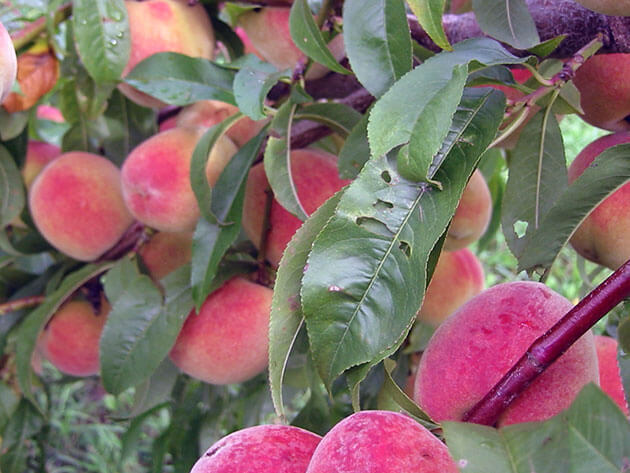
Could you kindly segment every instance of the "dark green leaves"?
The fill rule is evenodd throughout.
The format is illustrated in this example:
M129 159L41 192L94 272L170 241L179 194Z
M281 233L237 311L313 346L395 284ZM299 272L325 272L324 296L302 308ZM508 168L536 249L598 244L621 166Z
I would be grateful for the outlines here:
M141 62L125 77L125 81L137 89L170 105L186 105L201 100L218 100L229 103L235 104L232 88L235 72L204 59L191 57L176 53L167 52L154 54Z
M345 0L343 12L344 24L344 41L348 57L353 70L361 84L376 97L380 97L399 79L411 69L412 63L411 40L403 0L374 0L367 2L363 0Z
M290 77L290 71L279 71L272 65L255 58L251 58L237 73L234 80L234 93L237 105L243 113L255 120L260 120L265 118L264 107L264 102L268 93L275 84L282 78Z
M9 224L13 219L19 215L25 204L25 195L21 175L12 157L4 147L0 145L0 229Z
M444 0L406 0L423 29L440 48L448 50L452 49L444 31L442 23L442 16L446 1Z
M394 159L377 155L368 161L358 177L344 193L333 216L314 241L303 280L302 303L315 364L327 386L342 372L351 367L380 360L393 350L409 329L422 300L429 254L444 232L465 185L479 157L494 136L502 117L504 102L498 93L473 89L463 101L453 123L454 136L449 150L443 150L447 158L434 177L444 184L442 192L425 182L409 182L397 172Z
M524 0L473 0L473 7L477 21L484 32L498 40L520 49L527 49L532 47L540 42L536 26Z
M98 82L114 81L119 79L122 72L128 61L130 52L130 38L127 11L123 0L75 0L73 4L73 25L77 50L83 64L93 79Z

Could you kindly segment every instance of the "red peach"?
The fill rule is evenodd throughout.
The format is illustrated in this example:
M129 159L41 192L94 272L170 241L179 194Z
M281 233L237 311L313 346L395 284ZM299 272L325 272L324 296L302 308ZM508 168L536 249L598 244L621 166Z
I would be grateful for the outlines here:
M120 182L120 173L114 164L105 158L94 154L83 152L70 152L61 155L48 164L32 183L29 195L29 205L34 223L49 243L60 251L76 259L83 261L91 261L96 259L116 244L133 220L124 203Z
M467 301L482 291L484 287L484 274L482 265L473 252L465 248L454 252L444 252L440 255L431 280L426 292L421 308L418 314L418 319L433 326L437 326Z
M630 234L625 230L630 224L630 217L627 210L630 203L630 184L625 184L610 195L593 210L580 225L571 237L570 242L574 249L582 256L599 264L615 269L622 265L630 256ZM630 132L612 134L598 138L581 151L569 167L568 172L569 183L573 182L579 177L598 155L608 148L618 144L630 142Z
M458 420L490 390L527 350L531 343L553 326L573 306L569 301L540 283L530 282L511 282L498 285L486 290L469 301L438 327L420 361L415 384L414 399L435 421ZM598 383L599 377L593 335L589 332L580 339L561 357L531 384L508 408L499 419L499 425L542 420L549 418L568 408L583 386L591 382Z
M158 281L173 271L187 263L191 260L192 248L192 239L193 235L190 233L180 233L158 232L150 238L148 242L141 247L138 253L152 278Z
M448 231L443 250L450 251L458 250L471 244L480 238L486 230L491 218L492 208L492 199L489 189L481 172L475 170L465 188Z
M170 354L172 362L190 376L211 384L227 384L238 383L248 380L264 370L268 362L268 327L273 290L237 276L209 295L197 315L193 309L187 318Z
M332 195L350 182L340 179L338 175L336 156L323 151L312 149L302 149L291 151L291 170L298 197L306 213L310 215ZM259 163L250 170L246 188L243 216L243 227L247 235L258 248L260 244L264 218L265 204L267 197L268 182L265 174L263 164ZM271 206L269 221L270 228L267 235L267 250L266 257L272 264L277 265L289 241L302 223L299 219L287 211L274 199Z
M445 445L428 430L411 418L399 413L387 411L360 411L346 418L340 422L327 433L316 448L306 473L329 473L334 472L357 473L457 473L457 468Z
M261 425L244 429L233 433L223 438L210 447L195 464L190 473L243 473L247 471L255 471L259 473L305 473L307 466L316 447L322 438L318 435L296 427L281 425Z
M65 121L63 116L59 109L50 105L42 104L37 107L36 115L38 119L48 120L53 121L58 123L62 123Z
M603 391L611 397L624 413L626 416L630 416L630 412L624 391L619 365L617 357L618 345L617 340L607 336L595 335L595 343L598 360L600 379L600 386Z
M0 83L0 102L3 102L10 92L16 79L17 69L17 60L15 50L13 46L12 41L5 27L0 22L0 69L2 72Z
M26 156L22 170L22 174L25 185L28 189L35 178L42 170L46 165L61 154L61 149L56 145L34 140L28 140Z

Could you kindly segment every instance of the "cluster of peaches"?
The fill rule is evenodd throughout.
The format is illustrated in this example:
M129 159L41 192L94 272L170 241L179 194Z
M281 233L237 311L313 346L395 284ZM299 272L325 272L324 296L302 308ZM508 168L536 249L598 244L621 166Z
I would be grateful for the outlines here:
M232 105L212 100L192 104L161 126L160 132L137 146L119 169L104 156L83 152L61 152L57 146L31 140L23 172L32 220L43 237L58 251L81 262L96 261L106 257L136 221L152 231L148 241L138 248L138 255L149 275L157 282L192 259L192 233L201 214L189 181L192 153L205 130L239 111ZM572 307L570 302L541 284L530 282L505 283L483 291L484 276L481 263L467 247L481 237L488 226L492 211L491 193L480 171L475 171L462 195L417 319L437 329L410 380L408 393L435 421L458 420L492 387L536 339ZM253 461L261 472L379 471L383 473L404 471L445 472L458 471L444 446L433 434L405 416L391 412L371 411L354 414L338 424L324 438L289 426L260 426L233 433L210 448L193 469L194 473L245 471ZM207 297L198 314L191 312L169 357L183 372L214 385L242 382L262 372L267 365L268 329L272 289L237 276ZM499 425L546 419L566 408L585 383L598 382L628 416L616 358L616 340L586 334L531 386L501 417ZM215 51L211 23L201 5L178 0L149 0L140 2L126 0L132 37L131 56L125 74L144 58L158 51L174 51L211 60ZM617 132L593 143L576 158L568 172L573 182L605 148L629 141L630 88L602 73L624 75L630 60L610 55L592 57L579 71L574 81L582 93L584 116L590 123ZM89 301L77 299L64 302L39 337L38 352L63 372L80 377L99 373L98 343L110 306L103 295L98 313ZM269 187L262 162L252 166L247 183L243 215L244 234L260 249L264 240L265 258L276 268L287 245L301 223L274 199L265 217ZM614 269L630 257L630 237L621 233L630 184L618 190L589 216L572 238L572 244L585 257ZM339 178L336 155L310 148L291 151L291 170L298 196L308 215L349 182ZM241 17L243 39L251 40L258 54L279 68L293 67L302 54L289 39L288 22L289 8L254 9ZM211 187L236 151L261 130L264 124L245 117L236 122L213 146L206 165L206 179ZM120 90L135 102L152 108L165 105L123 83ZM40 118L62 121L61 113L50 107L39 106ZM2 84L0 95L10 97L11 83ZM17 68L8 55L0 63Z

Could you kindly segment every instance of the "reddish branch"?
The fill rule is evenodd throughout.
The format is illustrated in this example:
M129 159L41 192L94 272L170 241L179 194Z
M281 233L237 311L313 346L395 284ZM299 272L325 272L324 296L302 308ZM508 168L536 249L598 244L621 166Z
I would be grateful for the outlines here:
M45 301L45 296L33 296L19 299L18 299L0 304L0 316L22 309L28 308L36 306L40 304Z
M630 296L630 261L628 261L591 292L550 329L533 343L521 358L481 401L465 414L464 421L488 425L494 425L503 411L549 366L571 347L574 343L620 302Z

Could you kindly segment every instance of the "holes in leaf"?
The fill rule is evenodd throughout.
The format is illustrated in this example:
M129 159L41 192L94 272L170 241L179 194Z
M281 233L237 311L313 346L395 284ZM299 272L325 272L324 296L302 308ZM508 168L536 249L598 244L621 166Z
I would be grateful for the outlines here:
M410 258L411 256L411 249L410 245L406 242L405 241L401 241L399 244L399 249L404 253L407 258Z
M388 172L390 171L384 171L381 173L381 177L387 184L391 183L392 179L391 174Z
M514 231L518 238L520 238L524 237L527 231L528 226L528 222L523 221L519 220L514 223L513 226Z
M390 202L384 201L380 199L378 199L373 205L374 208L380 211L389 210L393 208L395 206Z
M390 237L393 233L389 230L385 224L378 220L374 218L370 217L358 217L355 221L357 225L375 234L386 237Z

